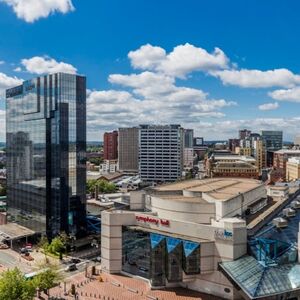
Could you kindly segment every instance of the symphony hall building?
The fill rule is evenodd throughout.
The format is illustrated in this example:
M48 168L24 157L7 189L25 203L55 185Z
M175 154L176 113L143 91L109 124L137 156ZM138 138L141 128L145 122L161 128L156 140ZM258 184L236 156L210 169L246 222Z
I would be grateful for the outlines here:
M227 178L216 178L201 180L191 180L155 187L145 191L131 192L130 210L111 210L102 212L101 248L102 254L102 270L111 273L123 273L129 275L142 277L148 281L152 288L172 287L179 286L229 299L243 299L235 284L220 269L220 263L227 262L233 262L247 254L247 230L246 223L241 217L259 209L266 201L266 188L261 182L253 179Z

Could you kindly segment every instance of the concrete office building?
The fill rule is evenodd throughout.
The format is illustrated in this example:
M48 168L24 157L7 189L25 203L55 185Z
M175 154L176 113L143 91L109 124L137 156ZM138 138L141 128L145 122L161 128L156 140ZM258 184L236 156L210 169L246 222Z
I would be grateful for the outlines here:
M259 179L259 170L256 164L256 160L252 157L248 156L232 155L213 155L206 161L206 172L209 177L237 177Z
M114 131L112 132L106 132L104 133L103 142L103 146L104 154L103 156L104 160L114 160L118 159L118 131Z
M29 228L39 233L46 233L50 238L62 231L70 234L79 235L85 233L86 204L86 77L62 73L57 73L25 81L22 85L6 90L6 105L7 111L6 115L7 169L7 204L8 220Z
M274 151L274 155L273 164L274 168L281 174L281 178L282 180L286 180L286 166L289 158L298 157L300 157L300 150L283 149L275 152Z
M254 142L254 156L256 160L257 164L257 166L260 172L261 172L262 169L266 167L266 159L267 159L266 155L266 151L265 144L264 140L260 139L255 141Z
M139 150L139 173L142 181L147 182L170 182L178 180L182 176L183 166L183 144L184 140L183 133L183 128L179 125L140 125Z
M101 249L102 257L102 271L112 273L118 273L123 272L148 279L153 287L179 286L229 299L241 299L236 288L219 269L219 264L223 262L233 262L247 253L247 237L245 221L235 216L242 215L251 207L266 199L266 189L259 181L248 179L217 179L193 180L161 186L144 192L136 192L131 195L130 203L136 211L102 211Z
M134 173L138 173L139 167L139 127L133 127L131 128L119 128L118 147L118 158L119 170L122 172L131 174Z
M291 157L293 158L289 158L286 164L286 179L287 181L298 180L300 177L300 157Z

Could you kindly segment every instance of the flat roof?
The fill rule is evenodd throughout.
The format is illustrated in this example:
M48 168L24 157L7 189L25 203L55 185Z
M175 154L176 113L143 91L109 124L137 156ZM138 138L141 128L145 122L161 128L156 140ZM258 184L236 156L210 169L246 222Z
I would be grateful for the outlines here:
M200 197L187 197L180 195L167 195L165 196L161 196L158 198L169 200L182 201L186 202L197 203L201 202L204 203L208 203Z
M35 231L20 225L16 223L7 223L9 224L0 225L0 239L18 239L23 237L30 236L35 234Z
M290 154L294 154L292 153L299 154L300 154L300 150L286 149L282 149L274 152L280 154L286 154L284 153Z
M184 201L191 202L198 202L202 200L201 195L193 197L194 196L187 197L183 196L183 191L186 191L198 193L203 193L207 194L212 198L219 201L226 201L242 193L250 191L259 187L263 185L260 181L252 179L244 178L211 178L213 179L193 180L189 180L181 182L164 185L156 187L153 190L158 192L158 196L161 191L161 198L167 198ZM163 192L169 192L167 195ZM174 192L174 195L171 193Z

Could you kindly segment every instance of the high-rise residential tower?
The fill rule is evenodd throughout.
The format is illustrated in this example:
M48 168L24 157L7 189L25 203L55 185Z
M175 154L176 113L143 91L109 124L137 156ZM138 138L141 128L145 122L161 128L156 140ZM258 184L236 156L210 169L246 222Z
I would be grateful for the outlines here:
M6 105L7 111L6 120L7 164L7 195L8 217L10 221L18 223L40 233L45 233L50 238L61 232L76 235L84 234L85 230L86 208L86 77L62 73L57 73L25 81L22 85L6 90Z
M118 131L115 131L111 132L105 132L103 141L104 141L103 147L104 149L104 154L103 158L106 160L116 160L118 157Z
M119 128L118 147L118 158L119 170L125 173L138 173L139 151L139 127L133 127L131 128Z
M142 181L147 182L171 182L181 178L183 167L183 151L184 145L183 128L179 125L140 125L139 152L139 171Z

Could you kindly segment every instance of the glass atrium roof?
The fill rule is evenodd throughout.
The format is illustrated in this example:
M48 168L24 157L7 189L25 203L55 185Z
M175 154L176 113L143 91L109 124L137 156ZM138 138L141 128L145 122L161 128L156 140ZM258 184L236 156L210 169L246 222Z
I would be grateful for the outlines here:
M244 292L252 299L255 299L288 292L296 289L300 289L300 264L284 264L265 267L261 264L252 256L245 256L235 261L221 263L220 266L223 270L235 283L239 285Z

